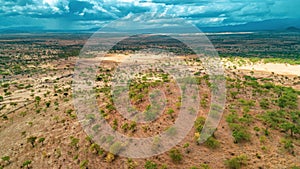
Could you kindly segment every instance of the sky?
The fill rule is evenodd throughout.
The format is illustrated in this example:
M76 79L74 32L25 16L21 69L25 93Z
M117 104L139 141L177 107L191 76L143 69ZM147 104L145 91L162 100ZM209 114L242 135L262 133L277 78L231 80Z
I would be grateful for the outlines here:
M132 15L146 12L150 12L160 16L169 16L181 18L199 27L217 27L237 25L276 19L300 18L300 0L139 0L51 0L0 0L0 29L19 27L36 27L37 29L52 30L85 30L100 27L113 21L125 17L129 18Z

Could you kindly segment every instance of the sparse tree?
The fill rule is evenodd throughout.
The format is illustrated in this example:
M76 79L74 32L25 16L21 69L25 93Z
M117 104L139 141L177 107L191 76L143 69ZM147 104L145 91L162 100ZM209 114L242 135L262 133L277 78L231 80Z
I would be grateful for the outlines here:
M35 142L37 138L38 137L32 136L28 138L27 137L27 141L29 144L30 142L33 148L35 146Z
M42 143L42 146L45 140L45 138L43 137L41 138L39 138L38 142L41 143Z

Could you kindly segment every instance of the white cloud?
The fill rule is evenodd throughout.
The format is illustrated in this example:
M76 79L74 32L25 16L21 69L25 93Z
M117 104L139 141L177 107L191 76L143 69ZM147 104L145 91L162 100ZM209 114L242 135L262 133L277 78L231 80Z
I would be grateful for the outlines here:
M35 18L49 18L54 20L57 18L68 20L75 20L82 19L86 20L93 19L105 20L107 21L124 17L129 17L136 13L148 11L161 17L168 16L185 18L189 23L202 24L206 26L219 26L237 24L270 19L291 18L293 17L300 18L300 11L298 8L300 5L300 1L296 0L251 0L247 1L241 0L214 0L208 1L189 0L188 2L181 0L145 0L141 1L137 0L41 0L25 0L13 2L13 1L0 0L0 19L7 16L26 16ZM76 1L85 2L90 6L78 6L78 11L71 10L69 4ZM136 20L141 20L147 21L146 18L136 18Z
M60 0L43 0L43 4L47 4L52 7L56 6L59 1Z

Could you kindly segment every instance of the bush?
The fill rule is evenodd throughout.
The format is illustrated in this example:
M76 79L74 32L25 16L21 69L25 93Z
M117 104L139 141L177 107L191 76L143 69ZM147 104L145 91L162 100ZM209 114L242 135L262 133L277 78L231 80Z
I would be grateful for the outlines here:
M200 169L210 169L212 168L208 166L210 165L205 164L201 164L200 167Z
M144 167L146 168L144 169L157 169L158 168L156 163L151 161L147 160Z
M263 109L268 109L269 107L269 103L267 99L262 99L260 102L260 107Z
M110 153L108 153L105 159L106 162L111 163L113 160L114 162L115 157L114 154Z
M36 96L35 99L36 102L38 102L42 99L38 96Z
M169 156L170 156L173 162L178 163L182 161L182 155L178 149L173 149L171 150L170 151Z
M78 148L79 139L72 136L70 138L71 142L70 143L71 146L76 148L77 150Z
M31 160L25 160L27 161L23 162L22 167L25 167L25 165L28 169L30 164L31 164Z
M2 85L3 88L7 88L11 85L7 83L6 83Z
M219 141L217 140L213 137L210 137L206 140L205 144L206 146L212 149L215 149L219 147L220 145Z
M282 139L281 141L282 145L283 143L284 149L293 154L294 152L294 145L292 140L286 139Z
M299 129L298 128L295 124L289 122L285 122L281 124L278 126L286 132L290 131L290 134L293 138L294 133L297 133Z
M210 165L205 164L201 164L200 167L193 166L189 168L191 169L212 169L208 166Z
M128 160L127 158L127 169L135 169L137 166L138 165L137 162L136 162L133 160L129 158Z
M80 164L80 168L87 168L88 162L88 160L83 160Z
M243 123L250 124L253 120L253 118L251 114L244 113L243 116L244 117L239 118L239 121Z
M37 138L37 137L32 136L28 138L27 137L27 141L29 144L30 142L33 148L35 146L35 142Z
M204 124L205 124L205 120L207 120L203 117L199 117L195 120L194 124L194 128L195 126L196 131L200 133L203 128Z
M298 95L296 91L291 88L283 87L277 87L280 93L279 94L280 96L278 100L277 101L279 107L282 108L283 108L287 107L293 109L297 108L297 101Z
M232 134L234 138L236 143L238 143L244 141L249 141L250 139L250 133L244 129L241 128L237 130L234 130Z
M202 98L200 102L201 107L205 108L209 107L207 106L208 102L205 98L204 98Z
M236 113L232 113L227 116L226 117L226 121L229 123L237 123L238 121L238 115Z
M299 134L300 132L300 127L299 123L300 113L299 111L291 112L280 110L278 111L273 111L267 112L260 116L261 119L273 128L276 129L280 129L286 132L289 132L292 137L296 134Z
M230 127L232 131L232 135L234 138L235 139L234 142L237 143L244 141L249 141L250 139L250 134L247 128L243 123L244 123L248 124L252 122L252 116L248 114L244 114L240 119L236 113L231 113L226 117L226 121L229 123L229 127Z
M199 169L199 168L195 166L191 166L193 167L190 167L190 169Z
M171 116L172 117L174 116L172 115L176 112L172 109L169 109L167 112L167 114Z
M129 124L128 123L124 123L121 127L125 133L129 128Z
M7 161L9 164L10 160L10 157L8 156L4 156L1 158L3 161Z
M45 138L43 137L41 138L39 138L38 142L43 144L43 143L45 140Z
M234 157L230 159L225 161L225 165L230 169L240 169L243 165L247 165L247 157L244 155L239 155L241 156Z

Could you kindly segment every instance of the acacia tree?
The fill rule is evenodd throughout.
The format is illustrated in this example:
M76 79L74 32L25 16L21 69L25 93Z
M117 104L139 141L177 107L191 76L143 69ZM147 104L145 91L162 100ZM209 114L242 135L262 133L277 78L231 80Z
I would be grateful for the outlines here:
M281 123L280 128L281 128L285 131L287 132L290 131L290 134L292 138L296 132L297 134L299 131L297 130L299 130L295 124L288 122L286 122L282 124Z
M38 137L32 136L28 138L27 137L27 141L29 144L30 142L33 148L35 146L35 142L37 138Z
M36 95L35 100L37 103L38 105L41 99L38 95L37 97Z
M41 142L43 146L43 142L45 141L45 138L44 137L40 138L38 141L40 144Z

